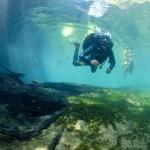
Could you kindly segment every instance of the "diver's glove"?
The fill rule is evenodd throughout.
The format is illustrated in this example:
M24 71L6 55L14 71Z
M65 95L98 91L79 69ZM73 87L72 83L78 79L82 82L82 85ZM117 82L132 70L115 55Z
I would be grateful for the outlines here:
M91 60L90 63L92 66L98 66L100 64L99 61L95 60Z
M112 70L109 66L106 70L106 74L107 72L108 74L111 73Z

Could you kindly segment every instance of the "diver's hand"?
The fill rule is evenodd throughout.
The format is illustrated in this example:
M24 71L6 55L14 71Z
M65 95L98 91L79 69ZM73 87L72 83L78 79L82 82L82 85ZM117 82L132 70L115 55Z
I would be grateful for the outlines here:
M100 63L96 60L92 60L91 59L90 64L94 66L98 66Z
M106 73L109 73L107 74L111 73L112 70L109 66L106 71Z

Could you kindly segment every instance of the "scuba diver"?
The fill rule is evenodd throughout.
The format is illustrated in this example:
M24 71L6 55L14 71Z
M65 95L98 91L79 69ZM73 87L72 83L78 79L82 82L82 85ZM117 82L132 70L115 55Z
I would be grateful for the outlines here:
M125 77L128 72L129 72L131 75L134 69L134 64L133 60L134 56L133 50L128 49L124 49L123 56L123 73Z
M111 73L111 72L115 65L115 60L114 55L112 50L113 44L111 40L111 34L108 32L107 32L103 34L102 33L98 31L95 32L90 34L84 39L82 47L83 51L82 52L78 57L78 55L80 44L81 43L75 42L74 41L75 51L73 59L73 65L76 66L85 66L87 65L91 67L91 71L92 73L96 72L98 65L101 69L103 65L107 59L108 57L109 59L110 66L107 68L106 73Z

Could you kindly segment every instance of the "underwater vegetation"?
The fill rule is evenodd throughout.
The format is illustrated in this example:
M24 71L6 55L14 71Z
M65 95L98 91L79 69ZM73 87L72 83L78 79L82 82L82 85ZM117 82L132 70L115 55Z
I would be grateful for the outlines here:
M3 103L1 100L0 109L0 150L14 149L19 150L93 150L146 150L150 149L150 97L149 92L123 88L117 89L96 87L83 84L63 83L41 83L35 82L28 84L21 85L12 79L12 77L1 75L0 94L1 99L3 95ZM26 103L21 96L24 92L27 94L31 102L36 103L33 105ZM16 95L17 92L20 96L18 100L17 98L18 103L14 102L17 100L11 95L9 98L10 94ZM12 102L14 107L19 107L18 111L13 114L16 109L10 109ZM7 91L7 98L3 93ZM45 100L45 96L50 98ZM47 106L41 104L44 102ZM49 109L47 109L52 107L56 109ZM38 104L40 101L40 109ZM27 108L28 113L25 112ZM12 90L15 89L15 92Z

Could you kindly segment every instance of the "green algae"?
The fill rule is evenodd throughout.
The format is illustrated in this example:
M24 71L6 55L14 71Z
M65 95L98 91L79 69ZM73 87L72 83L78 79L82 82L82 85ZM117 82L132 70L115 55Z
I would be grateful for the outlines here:
M127 140L132 141L136 138L144 137L144 133L149 133L150 123L149 117L150 115L149 103L147 101L145 97L134 94L131 95L125 92L114 91L112 90L110 91L106 91L109 93L105 94L103 93L102 95L97 93L83 94L78 96L74 96L68 97L68 101L70 102L69 108L65 111L65 116L67 116L67 124L69 123L73 125L69 127L69 132L74 131L74 126L73 126L76 122L78 120L84 120L87 124L89 131L89 132L80 131L81 144L80 145L79 150L90 149L97 150L101 150L100 145L103 145L104 148L107 143L107 142L97 138L101 136L98 132L100 128L99 127L103 124L106 128L110 123L115 130L116 126L116 122L121 122L125 119L129 121L134 122L132 125L130 125L131 132L117 137L117 145L111 148L112 150L121 149L121 141L119 141L123 138L126 138ZM132 99L132 102L129 101L129 98ZM138 102L141 105L137 105Z

